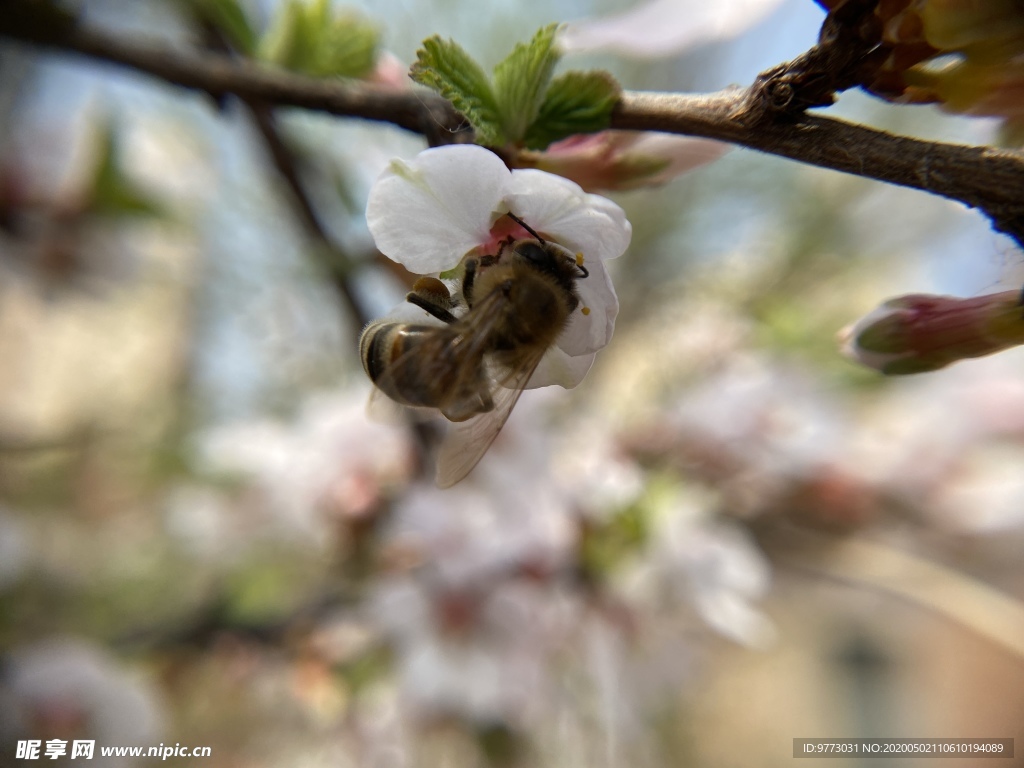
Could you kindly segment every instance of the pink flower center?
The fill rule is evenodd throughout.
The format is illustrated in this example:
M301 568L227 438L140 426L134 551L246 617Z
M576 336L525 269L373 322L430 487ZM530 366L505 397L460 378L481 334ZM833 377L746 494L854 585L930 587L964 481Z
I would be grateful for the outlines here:
M501 243L509 239L516 240L533 237L526 230L507 216L501 216L490 229L487 240L478 247L479 253L492 255L497 253Z

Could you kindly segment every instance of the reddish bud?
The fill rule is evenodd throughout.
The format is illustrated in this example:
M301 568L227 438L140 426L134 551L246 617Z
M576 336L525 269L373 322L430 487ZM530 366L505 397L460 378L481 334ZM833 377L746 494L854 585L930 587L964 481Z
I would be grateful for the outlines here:
M888 375L910 374L937 370L962 359L984 356L1024 343L1024 308L1019 291L1009 291L967 299L923 294L907 295L891 299L853 325L839 332L844 354L858 362Z

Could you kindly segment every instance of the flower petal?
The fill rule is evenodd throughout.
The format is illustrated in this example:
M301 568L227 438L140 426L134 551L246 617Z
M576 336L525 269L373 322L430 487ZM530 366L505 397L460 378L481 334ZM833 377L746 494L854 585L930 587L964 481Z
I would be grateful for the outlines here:
M623 157L624 164L641 164L649 158L661 159L667 161L667 165L655 174L645 179L625 180L620 189L629 189L665 183L679 175L716 160L730 150L731 146L723 142L708 139L654 132L644 132L638 136L635 142Z
M631 226L620 207L608 199L588 193L572 181L536 169L519 169L513 171L502 201L505 206L540 233L546 233L554 241L575 252L583 252L588 264L600 259L616 258L626 250L631 239Z
M576 287L581 300L580 307L573 314L568 325L558 339L557 346L571 356L590 354L598 351L607 345L612 336L619 305L611 280L604 263L599 260L588 260L585 265L590 273L588 278L576 280ZM583 307L588 310L587 314L582 313Z
M488 150L474 145L454 145L425 150L409 163L395 159L371 187L366 213L368 226L378 248L387 256L415 273L424 274L439 272L455 267L466 253L487 240L491 222L510 178L510 173L500 158Z
M534 168L556 174L572 180L588 191L631 189L662 184L683 173L717 159L729 149L729 145L713 140L653 132L606 130L594 134L576 135L552 144L543 152L522 151L514 160L523 168Z
M557 346L548 350L530 379L526 389L532 389L554 385L558 385L568 389L574 388L583 380L591 367L596 357L596 353L591 353L586 355L570 356Z

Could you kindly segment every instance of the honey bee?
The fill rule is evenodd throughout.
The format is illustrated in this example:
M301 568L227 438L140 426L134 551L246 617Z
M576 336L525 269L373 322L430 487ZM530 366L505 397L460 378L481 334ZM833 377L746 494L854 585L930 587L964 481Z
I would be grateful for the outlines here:
M461 287L454 297L438 278L421 278L406 299L444 323L440 325L382 319L368 325L360 339L360 355L366 373L380 391L401 405L435 409L455 424L442 444L438 458L437 485L446 489L464 478L475 466L496 437L545 353L554 345L580 303L575 280L589 276L580 256L544 239L513 213L507 214L533 237L503 240L496 254L466 259Z

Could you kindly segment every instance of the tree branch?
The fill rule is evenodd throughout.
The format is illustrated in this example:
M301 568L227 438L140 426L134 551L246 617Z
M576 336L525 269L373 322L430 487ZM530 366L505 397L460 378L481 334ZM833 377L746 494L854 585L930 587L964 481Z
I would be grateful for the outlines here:
M306 77L255 62L238 60L226 55L138 42L81 26L22 24L18 13L9 14L0 12L0 36L74 53L138 70L177 85L205 92L214 97L232 94L270 104L301 107L338 115L387 122L417 133L425 133L431 124L440 124L454 131L464 126L465 121L443 98L427 93L395 90L356 82Z
M806 163L924 191L956 200L986 213L997 230L1007 233L1024 247L1024 152L924 141L816 115L770 114L758 107L749 90L736 88L706 95L639 92L625 92L612 118L611 128L661 131L716 139ZM223 56L135 42L76 25L26 24L18 13L0 14L0 35L127 66L178 85L220 96L229 93L270 104L318 110L338 115L385 122L431 137L464 129L466 121L441 97L417 90L403 91L366 84L304 77L250 62L237 62Z
M625 92L612 119L613 128L661 131L713 138L814 165L924 191L956 200L987 213L995 228L1009 235L1024 247L1024 152L927 141L901 136L813 114L803 114L793 118L767 120L749 110L748 90L739 88L703 96L665 93Z

